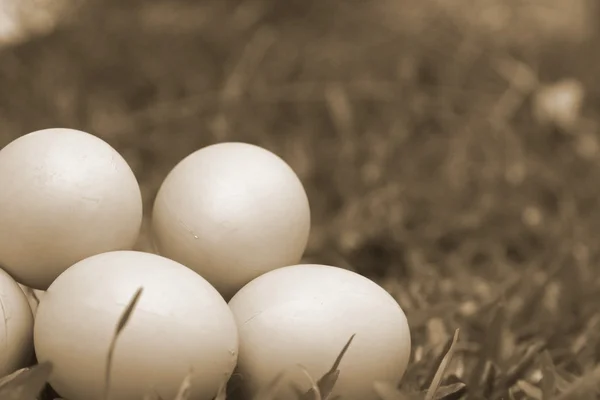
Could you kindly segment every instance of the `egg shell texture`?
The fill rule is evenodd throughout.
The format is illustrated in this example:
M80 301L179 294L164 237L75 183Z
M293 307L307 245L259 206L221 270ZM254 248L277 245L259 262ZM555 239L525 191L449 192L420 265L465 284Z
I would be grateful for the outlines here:
M105 364L110 342L117 323L138 288L143 286L143 292L129 320L118 339L113 358L111 400L141 400L144 395L154 391L164 399L173 399L181 383L191 368L193 372L190 400L207 400L213 398L222 382L229 378L236 364L238 345L237 328L232 314L223 298L208 282L191 270L176 262L157 255L133 251L116 251L93 256L74 265L61 274L45 293L38 307L34 335L35 348L39 361L50 361L55 365L49 382L61 396L70 400L99 400L103 394Z
M154 243L159 253L184 264L202 275L228 299L245 284L254 278L270 270L299 262L306 247L310 229L310 210L307 196L300 180L291 168L279 157L266 149L246 143L231 142L211 145L194 152L175 166L161 185L154 204L152 227Z
M32 360L33 352L33 326L34 322L32 313L27 298L19 286L10 275L0 269L0 377L5 376L17 370L26 366L28 362Z
M351 335L357 334L339 366L341 371L333 396L339 395L346 400L360 400L379 399L372 388L373 381L382 380L399 382L408 364L411 344L410 333L405 314L394 299L380 286L359 274L336 267L319 265L297 265L278 269L267 273L255 279L240 290L229 303L238 324L240 339L240 350L238 366L246 392L253 394L270 382L282 370L288 371L285 379L296 383L305 391L311 386L296 364L304 365L315 380L328 371ZM283 388L282 394L292 395Z
M107 143L95 136L78 130L56 128L37 131L23 136L11 142L0 151L0 263L18 282L36 289L45 290L56 276L72 264L94 254L133 247L138 237L142 219L142 200L139 186L131 169L123 157Z

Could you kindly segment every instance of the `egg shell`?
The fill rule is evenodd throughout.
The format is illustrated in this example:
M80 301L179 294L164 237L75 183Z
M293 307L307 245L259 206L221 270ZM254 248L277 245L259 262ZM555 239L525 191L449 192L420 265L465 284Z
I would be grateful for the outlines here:
M117 339L111 375L111 400L125 400L142 399L144 395L154 393L165 399L173 399L187 374L193 371L190 400L208 400L214 397L220 385L229 378L236 364L238 347L238 336L234 318L225 301L207 281L183 265L158 255L134 251L116 251L93 256L83 260L64 271L52 284L42 298L38 307L34 332L35 351L40 362L51 361L54 367L49 382L62 397L71 400L94 400L102 398L107 354L117 323L139 287L143 287L143 292L126 325Z
M380 380L398 383L405 371L409 360L411 343L409 327L404 312L388 292L372 281L356 273L332 266L304 264L282 268L266 273L247 284L230 300L229 305L237 321L240 340L238 368L244 390L247 395L253 395L272 380L280 371L285 371L286 375L278 393L283 398L294 398L288 385L293 382L303 390L310 390L310 384L297 365L303 365L315 381L328 371L351 336L356 334L339 367L341 372L332 395L347 400L380 400L373 389L373 382Z
M275 154L261 147L245 143L229 142L208 146L193 153L178 163L168 175L160 187L153 207L152 233L157 252L184 264L201 274L228 299L245 284L254 278L270 270L299 262L306 247L310 229L310 210L308 198L300 180L288 164Z
M91 134L71 129L56 128L38 131L19 137L0 150L0 222L0 264L20 283L36 289L45 290L56 277L69 266L89 256L108 251L132 248L137 240L142 220L142 200L139 186L131 169L123 157L105 141Z
M0 377L3 377L17 370L26 366L32 360L33 352L33 330L34 324L33 315L27 299L25 295L17 283L11 276L4 271L0 269Z

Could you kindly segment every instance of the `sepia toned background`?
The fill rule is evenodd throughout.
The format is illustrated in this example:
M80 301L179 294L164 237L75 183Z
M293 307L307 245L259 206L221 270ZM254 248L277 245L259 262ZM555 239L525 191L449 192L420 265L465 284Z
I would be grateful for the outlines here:
M533 317L523 306L550 297L558 304L535 320L548 328L544 334L574 337L597 310L600 283L597 265L600 254L600 53L599 8L593 0L434 0L328 1L306 0L128 0L3 0L5 43L0 51L0 146L30 131L52 127L70 127L99 135L120 151L131 165L143 189L146 215L162 179L180 159L202 146L221 141L245 141L263 146L284 157L304 182L312 207L313 228L305 260L350 268L382 282L397 298L410 316L414 331L439 332L429 321L443 319L442 338L457 325L453 312L474 313L497 298L505 283L520 279L541 289L531 298L515 297L512 312L519 330ZM483 332L474 328L464 333L474 341ZM586 337L594 350L600 348L600 338ZM511 337L513 349L523 345L517 333ZM138 248L149 249L145 230ZM417 344L436 339L426 335L415 338Z

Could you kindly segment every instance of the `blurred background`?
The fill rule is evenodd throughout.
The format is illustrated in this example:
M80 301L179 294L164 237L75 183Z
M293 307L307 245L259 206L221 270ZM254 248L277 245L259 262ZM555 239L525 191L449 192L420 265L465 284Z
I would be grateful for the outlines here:
M594 0L345 0L0 0L0 146L33 130L55 127L77 128L100 136L124 154L142 185L147 216L161 180L180 159L202 146L221 141L245 141L263 146L279 154L294 168L306 186L312 206L313 228L305 260L350 268L385 283L408 311L453 298L492 299L498 283L534 268L533 281L561 264L568 264L570 279L596 280L595 264L600 254L600 68L600 9ZM149 249L145 232L138 248Z

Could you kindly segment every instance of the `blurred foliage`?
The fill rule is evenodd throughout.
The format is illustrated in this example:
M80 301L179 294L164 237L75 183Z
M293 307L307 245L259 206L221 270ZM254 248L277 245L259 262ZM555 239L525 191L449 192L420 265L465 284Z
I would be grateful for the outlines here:
M265 146L283 156L292 165L307 185L313 210L315 228L309 252L331 249L356 252L371 239L393 243L394 253L406 247L421 250L438 262L459 251L463 260L493 260L499 251L518 264L553 240L562 240L564 229L584 231L586 222L575 227L564 225L583 211L592 227L598 217L594 207L580 208L596 198L587 181L570 178L598 173L567 144L573 139L536 125L528 111L527 94L512 107L502 103L511 89L510 74L500 72L501 61L520 60L548 80L574 75L584 84L590 105L600 86L592 58L598 40L506 44L478 31L470 31L443 13L409 6L397 26L381 22L396 9L367 2L322 2L258 0L197 1L89 0L52 33L4 50L0 67L0 97L1 145L26 132L49 127L64 126L85 130L105 138L125 155L142 183L148 212L159 182L177 161L198 147L217 141L242 140ZM521 222L528 209L541 215L543 226L529 227Z

